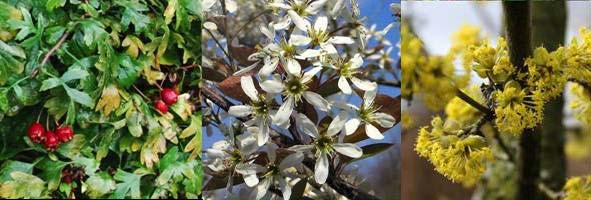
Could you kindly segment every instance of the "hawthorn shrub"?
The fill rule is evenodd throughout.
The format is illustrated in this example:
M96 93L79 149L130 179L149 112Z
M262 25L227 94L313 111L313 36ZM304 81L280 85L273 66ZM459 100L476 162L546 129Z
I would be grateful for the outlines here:
M0 6L0 197L5 198L195 198L200 194L201 182L200 158L201 146L201 116L195 105L199 102L198 89L200 78L201 16L200 1L183 0L1 0Z
M394 144L383 141L385 133L400 121L400 96L388 91L399 87L399 66L390 53L395 46L385 36L388 31L397 29L399 13L395 4L388 26L381 30L376 30L375 26L368 28L360 15L357 1L297 0L255 1L205 0L203 4L205 18L203 33L204 55L203 59L204 81L202 92L205 100L204 123L210 134L217 134L224 137L214 143L204 154L204 170L207 175L205 187L207 199L221 198L215 192L220 190L226 199L380 199L361 186L360 177L355 171L346 169L356 161L371 157L390 148ZM400 197L385 197L389 199Z

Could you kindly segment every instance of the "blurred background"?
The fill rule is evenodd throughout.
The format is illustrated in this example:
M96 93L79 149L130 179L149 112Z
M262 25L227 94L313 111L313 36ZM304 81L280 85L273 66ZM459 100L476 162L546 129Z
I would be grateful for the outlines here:
M491 43L495 44L496 37L503 35L503 16L501 2L411 2L403 1L402 6L403 19L423 42L426 49L431 55L445 55L451 46L451 35L463 25L479 26L482 34L491 39ZM434 113L428 110L420 100L413 100L412 104L403 101L403 112L407 111L412 117L412 123L406 124L403 130L401 151L402 163L402 196L405 200L424 199L436 199L440 200L451 199L469 199L474 198L475 188L466 188L459 184L453 183L434 171L433 166L423 158L419 158L413 149L418 131L421 127L429 125L432 116L443 113ZM589 131L581 128L579 123L573 118L568 107L564 106L562 121L565 127L562 134L566 134L567 177L591 173L591 144ZM577 35L580 27L591 27L591 2L566 2L566 25L564 41L568 44L571 38ZM569 102L570 97L567 92L563 98L566 106ZM475 82L480 81L474 73L471 79ZM550 23L543 26L552 26Z

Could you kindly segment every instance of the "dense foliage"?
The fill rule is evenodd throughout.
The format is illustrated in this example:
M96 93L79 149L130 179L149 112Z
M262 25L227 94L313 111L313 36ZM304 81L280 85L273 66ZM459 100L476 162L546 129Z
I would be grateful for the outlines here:
M200 73L200 11L200 1L180 0L1 0L0 8L0 197L5 198L160 198L194 198L200 193L201 183L200 157L201 129L200 112L196 110Z

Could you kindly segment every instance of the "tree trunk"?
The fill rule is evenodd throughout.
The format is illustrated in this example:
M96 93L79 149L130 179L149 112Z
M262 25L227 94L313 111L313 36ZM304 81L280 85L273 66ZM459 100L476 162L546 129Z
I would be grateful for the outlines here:
M506 28L506 35L511 62L516 67L518 72L525 72L524 61L532 53L531 44L531 29L530 6L530 2L526 1L512 2L503 1L503 6ZM521 135L519 143L519 158L517 162L518 170L518 190L516 199L539 199L540 196L537 187L537 183L539 179L540 165L540 136L538 128L525 130Z
M544 159L541 160L541 181L549 188L555 191L561 190L565 182L566 176L566 163L564 151L564 144L565 142L562 110L564 105L564 98L560 96L546 104L544 114L544 120L542 124L541 139L541 155ZM549 1L545 2L532 2L532 42L535 47L543 46L549 51L553 51L559 47L564 42L566 25L566 3L563 1Z

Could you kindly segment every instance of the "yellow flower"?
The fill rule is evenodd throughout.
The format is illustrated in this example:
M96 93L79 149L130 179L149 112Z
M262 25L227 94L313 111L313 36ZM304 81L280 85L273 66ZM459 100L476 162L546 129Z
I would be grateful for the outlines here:
M574 84L570 84L570 89L572 93L575 97L570 103L570 107L573 111L574 116L577 120L581 121L584 125L589 126L591 125L591 94L588 88L586 88L578 84L572 83Z
M591 31L585 28L581 28L579 32L583 41L581 42L576 38L572 38L570 45L566 49L563 58L565 65L564 72L571 78L578 80L591 80L591 69L587 66L591 66Z
M445 112L448 120L454 120L461 124L462 126L466 126L474 123L483 115L482 112L467 103L463 100L458 97L454 97L447 105L445 109ZM480 91L480 87L476 85L472 85L464 90L468 96L480 103L484 104L485 100Z
M455 32L452 36L452 46L450 52L455 53L460 52L465 49L466 49L471 46L480 44L482 40L482 38L480 35L480 28L475 26L466 25L462 25L459 30Z
M486 170L486 165L493 157L491 151L483 137L475 135L465 135L459 124L454 121L446 121L444 124L440 117L435 117L432 121L432 128L429 132L425 126L420 130L416 145L415 150L419 155L429 160L434 165L435 170L454 182L458 182L468 186L474 185Z
M584 176L582 177L573 177L568 179L564 187L564 188L566 195L565 194L564 200L586 200L591 199L591 176Z
M468 56L473 60L472 69L482 78L490 78L496 82L504 82L515 72L515 68L512 65L509 58L506 41L500 36L497 41L497 47L492 47L486 40L481 44L476 46L472 46L469 50L466 56Z
M525 62L525 64L528 68L527 84L533 90L540 91L542 101L546 102L561 94L568 78L563 73L562 69L563 57L562 59L564 48L557 49L557 51L550 53L543 47L538 47L533 54L533 58L528 58Z
M516 81L510 81L506 83L503 91L496 91L494 96L496 105L495 113L496 117L495 122L500 132L506 133L519 134L526 128L532 128L538 124L541 121L543 112L543 106L539 99L539 93L535 93L527 95L527 89L521 89L521 86Z

